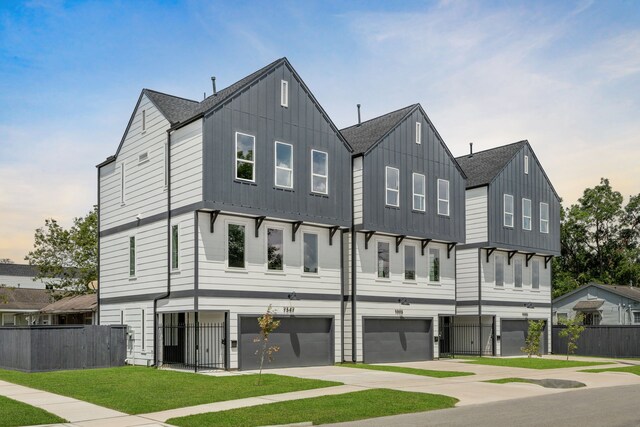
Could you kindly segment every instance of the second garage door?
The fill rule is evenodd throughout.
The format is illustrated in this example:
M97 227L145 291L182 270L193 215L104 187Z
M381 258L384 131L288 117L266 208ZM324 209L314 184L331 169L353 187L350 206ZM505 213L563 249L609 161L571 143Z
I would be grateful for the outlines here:
M433 331L431 319L393 319L370 318L363 319L364 363L402 362L409 361L429 360L433 359Z
M281 317L279 326L269 337L269 346L278 346L280 350L273 355L273 359L270 363L265 360L264 368L277 368L303 366L329 365L334 363L333 344L333 318L317 317ZM242 316L239 320L239 369L244 370L259 369L259 360L256 352L260 345L253 340L260 335L256 316Z
M501 355L504 356L523 355L521 348L525 346L528 329L528 320L501 320ZM541 341L541 350L542 354L547 354L547 328L545 323L545 328L543 333L543 337Z

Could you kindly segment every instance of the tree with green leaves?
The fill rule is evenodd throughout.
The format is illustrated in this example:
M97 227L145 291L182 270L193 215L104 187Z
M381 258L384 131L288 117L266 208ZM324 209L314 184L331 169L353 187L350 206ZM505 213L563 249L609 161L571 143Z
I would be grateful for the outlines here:
M269 305L265 313L257 319L260 330L260 335L254 339L254 342L261 344L256 352L259 358L260 364L258 380L256 385L261 385L261 376L265 359L271 362L273 358L273 354L279 351L279 346L269 346L269 335L278 328L280 324L280 321L274 319L275 310L273 310L271 305Z
M559 332L559 336L563 338L567 338L567 360L569 360L569 355L574 353L578 349L577 342L580 336L585 329L584 322L584 315L581 313L577 313L575 317L571 318L567 317L559 320L559 323L565 327Z
M74 218L72 226L68 229L63 227L54 219L46 219L44 227L38 228L35 233L34 240L34 248L24 259L37 268L37 274L35 279L42 280L50 289L55 290L54 297L59 298L72 295L86 294L94 292L90 284L97 279L97 207L94 206L93 210L83 217Z
M541 349L541 337L542 339L545 324L545 320L528 320L528 331L527 336L525 342L525 346L521 348L521 351L527 354L529 358L534 354L542 358Z

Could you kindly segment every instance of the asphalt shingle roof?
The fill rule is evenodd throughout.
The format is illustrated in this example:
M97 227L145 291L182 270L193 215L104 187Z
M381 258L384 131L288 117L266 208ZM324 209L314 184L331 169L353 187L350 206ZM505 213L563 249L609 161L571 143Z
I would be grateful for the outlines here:
M35 289L0 287L0 311L23 310L40 310L53 301L50 291L42 289Z
M464 172L467 176L467 188L471 188L489 184L504 168L523 147L527 144L526 140L486 150L469 155L457 157L456 160Z
M80 312L96 311L97 305L97 294L87 294L85 295L80 295L63 298L48 305L41 309L41 313L54 314Z
M0 263L0 276L13 276L30 277L34 277L37 273L37 268L34 266L23 264Z
M345 128L340 131L344 137L354 150L354 154L360 154L366 152L399 123L410 112L419 104L414 104L363 122L359 125L355 125Z

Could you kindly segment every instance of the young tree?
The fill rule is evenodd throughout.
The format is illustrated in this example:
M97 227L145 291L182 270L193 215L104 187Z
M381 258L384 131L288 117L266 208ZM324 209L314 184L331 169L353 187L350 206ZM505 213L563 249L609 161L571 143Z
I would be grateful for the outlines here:
M566 327L559 332L559 337L567 338L567 360L569 360L569 355L574 353L578 348L577 341L585 328L583 324L584 320L584 316L580 313L575 316L576 317L561 319L560 324Z
M74 219L72 227L67 229L59 225L55 219L45 219L45 226L37 229L34 238L34 248L25 258L30 264L36 266L38 272L35 278L42 280L53 290L60 290L54 294L58 297L90 293L95 292L90 286L91 282L97 280L97 207L95 205L93 210L84 217Z
M542 355L540 350L541 344L541 338L543 334L545 322L544 320L528 320L528 331L527 336L525 342L525 346L520 350L527 354L529 358L534 354L542 358Z
M269 362L271 362L273 358L273 354L279 351L279 346L269 346L269 335L280 326L280 321L274 319L275 310L273 310L271 305L269 305L265 313L257 319L260 330L260 336L255 338L253 342L260 343L260 346L256 352L260 361L260 367L257 385L261 385L261 376L265 359L266 357Z

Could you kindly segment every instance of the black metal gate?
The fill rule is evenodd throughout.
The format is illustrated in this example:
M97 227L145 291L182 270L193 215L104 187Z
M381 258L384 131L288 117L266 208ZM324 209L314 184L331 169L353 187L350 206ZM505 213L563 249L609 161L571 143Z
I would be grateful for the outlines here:
M185 317L183 313L169 314L165 314L165 320L159 331L162 338L162 365L180 369L206 370L225 369L226 365L226 323L185 323Z
M485 325L467 323L463 324L456 324L454 319L450 317L441 317L439 324L439 350L440 357L454 357L455 355L478 356L490 356L495 355L495 332L494 325Z

